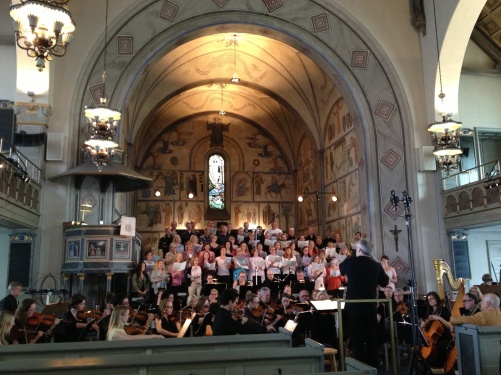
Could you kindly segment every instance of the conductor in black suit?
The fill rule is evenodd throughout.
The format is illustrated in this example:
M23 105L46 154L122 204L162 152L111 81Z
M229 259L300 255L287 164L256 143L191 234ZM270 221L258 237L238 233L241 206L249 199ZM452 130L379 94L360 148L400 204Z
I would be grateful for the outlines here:
M22 283L15 281L11 281L8 287L9 294L0 301L0 311L8 310L15 313L19 303L17 299L21 293Z
M348 279L345 311L348 315L349 330L351 335L351 349L353 357L373 367L377 367L378 362L377 343L377 311L375 302L361 303L349 303L349 300L368 299L373 299L377 298L376 290L378 285L384 287L388 285L389 279L381 265L376 261L372 259L373 255L373 246L372 242L366 239L361 239L357 244L355 257L348 258L340 264L340 270L342 275L346 275Z

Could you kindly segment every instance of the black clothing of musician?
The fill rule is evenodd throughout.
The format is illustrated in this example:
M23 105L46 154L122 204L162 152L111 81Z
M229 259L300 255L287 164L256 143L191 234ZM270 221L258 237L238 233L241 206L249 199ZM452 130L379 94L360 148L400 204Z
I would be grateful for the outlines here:
M15 313L17 308L19 304L17 298L11 294L8 294L7 296L0 301L0 311L2 311L7 310L12 312Z
M233 335L246 333L245 330L244 325L247 321L246 316L240 321L233 319L232 314L234 308L238 300L239 293L234 289L226 289L221 294L219 298L221 305L215 315L213 326L213 336L224 335Z
M342 275L348 276L347 301L345 309L348 315L349 330L351 335L351 349L353 357L373 367L377 367L378 362L377 343L377 318L376 303L349 303L348 300L365 299L372 299L376 298L376 289L378 285L382 287L386 286L389 282L389 278L382 267L379 263L371 259L373 251L373 243L365 238L357 242L356 257L348 258L340 264L340 270Z

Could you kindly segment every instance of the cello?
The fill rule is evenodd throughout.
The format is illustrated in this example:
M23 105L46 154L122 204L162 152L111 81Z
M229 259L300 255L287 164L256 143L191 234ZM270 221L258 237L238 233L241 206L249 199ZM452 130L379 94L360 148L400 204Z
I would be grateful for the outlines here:
M425 326L422 332L428 346L423 346L421 349L421 354L424 360L425 360L429 363L433 362L436 358L438 354L438 349L437 345L438 341L442 336L444 332L444 326L439 320L435 320L427 319L425 322ZM440 316L443 305L443 301L434 314Z

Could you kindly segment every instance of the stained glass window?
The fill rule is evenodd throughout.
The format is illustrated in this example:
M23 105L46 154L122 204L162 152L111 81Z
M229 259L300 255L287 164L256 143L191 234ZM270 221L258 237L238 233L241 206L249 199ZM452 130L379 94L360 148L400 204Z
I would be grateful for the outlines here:
M217 209L221 210L225 209L225 205L224 190L225 186L224 173L224 160L222 156L218 154L215 154L209 157L209 209Z

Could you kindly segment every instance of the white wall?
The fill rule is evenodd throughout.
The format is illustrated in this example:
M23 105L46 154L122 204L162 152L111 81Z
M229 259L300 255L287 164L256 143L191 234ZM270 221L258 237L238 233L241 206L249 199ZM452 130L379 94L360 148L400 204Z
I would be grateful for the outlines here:
M14 45L8 45L0 44L0 66L2 67L0 70L0 99L14 101L15 97L16 87L16 63L12 63L16 61L16 50Z
M496 277L493 273L491 265L488 258L487 241L493 241L491 240L501 241L501 225L475 229L471 229L467 231L468 238L469 254L472 279L468 281L466 287L468 288L473 285L477 285L482 283L481 278L483 274L490 273L495 281ZM499 264L494 264L496 272L499 272ZM499 274L496 275L499 279Z

